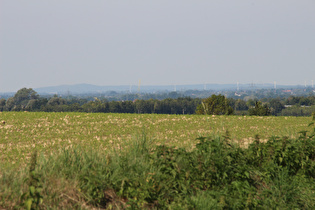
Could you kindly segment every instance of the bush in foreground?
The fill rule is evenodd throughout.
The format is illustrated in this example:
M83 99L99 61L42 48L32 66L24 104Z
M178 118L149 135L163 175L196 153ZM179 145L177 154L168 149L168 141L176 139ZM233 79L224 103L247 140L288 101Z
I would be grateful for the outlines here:
M65 150L51 157L39 156L37 162L32 158L31 170L23 172L4 171L0 178L0 208L26 207L42 209L55 208L65 208L88 209L94 207L109 209L122 209L126 208L139 209L207 209L211 208L220 209L269 208L290 209L294 208L305 209L315 208L315 145L314 133L309 135L305 132L301 132L300 138L294 139L273 137L266 143L261 143L258 137L247 149L231 143L228 136L211 138L200 137L196 148L191 151L163 146L152 147L150 141L144 137L131 143L128 150L109 153L79 148ZM35 184L27 181L31 178Z

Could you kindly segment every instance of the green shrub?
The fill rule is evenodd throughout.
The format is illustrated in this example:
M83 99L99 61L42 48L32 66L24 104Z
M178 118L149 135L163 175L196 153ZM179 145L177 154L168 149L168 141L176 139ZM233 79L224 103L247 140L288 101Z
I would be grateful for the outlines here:
M94 150L87 150L79 147L62 151L50 157L40 157L36 164L32 163L32 171L36 170L36 176L31 173L30 177L36 181L28 184L36 189L41 188L40 194L29 193L20 200L21 205L27 199L32 198L33 208L39 207L48 208L89 208L96 207L112 209L126 208L139 209L204 209L208 208L223 209L254 209L258 208L267 209L271 208L288 209L296 208L301 209L310 209L315 208L315 143L314 134L303 131L298 139L290 139L286 137L272 137L267 143L262 143L257 135L255 140L247 149L231 143L228 133L225 137L199 137L195 149L188 151L181 148L169 147L164 145L153 147L150 140L145 136L129 143L127 150L117 150L111 153ZM14 195L6 196L0 190L0 199L15 199ZM38 175L39 179L34 179Z

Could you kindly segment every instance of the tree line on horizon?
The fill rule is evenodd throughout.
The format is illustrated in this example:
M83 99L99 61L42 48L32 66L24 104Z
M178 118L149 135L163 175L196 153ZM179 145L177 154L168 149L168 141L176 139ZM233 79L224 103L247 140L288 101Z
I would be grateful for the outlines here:
M109 101L104 98L81 98L75 97L67 98L63 98L56 95L52 97L42 97L35 91L31 88L22 88L16 92L14 96L7 99L0 99L0 111L30 111L53 112L78 112L101 113L145 113L149 114L153 113L158 114L214 114L218 115L223 114L228 115L232 114L239 115L254 115L265 116L269 115L282 116L310 116L315 110L315 96L290 96L286 98L263 98L259 100L254 98L248 100L228 98L222 95L212 95L204 99L200 98L181 97L177 98L153 99L142 99L115 101Z

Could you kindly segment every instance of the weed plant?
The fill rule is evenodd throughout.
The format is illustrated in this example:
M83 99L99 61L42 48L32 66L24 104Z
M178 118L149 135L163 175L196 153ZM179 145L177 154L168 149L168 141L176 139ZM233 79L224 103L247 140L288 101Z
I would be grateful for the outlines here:
M241 147L231 141L228 131L224 137L200 137L195 149L188 150L164 145L156 146L144 135L121 146L126 149L116 148L110 152L99 149L89 149L78 147L68 148L50 156L39 156L37 164L31 158L31 170L18 173L7 169L0 176L0 206L8 209L21 206L25 202L25 198L32 200L33 208L44 209L88 209L93 208L116 209L257 209L315 209L315 141L314 132L301 131L300 137L293 139L286 137L272 137L265 144L256 136L255 141L246 148ZM32 186L36 189L41 188L38 194L33 193L29 190ZM34 182L22 182L29 176Z
M34 209L38 209L40 204L43 202L43 198L41 194L41 188L40 177L35 171L36 166L37 162L37 152L36 149L32 155L29 172L29 177L24 180L29 186L29 190L21 196L21 200L23 201L21 207L25 207L25 209L29 210Z

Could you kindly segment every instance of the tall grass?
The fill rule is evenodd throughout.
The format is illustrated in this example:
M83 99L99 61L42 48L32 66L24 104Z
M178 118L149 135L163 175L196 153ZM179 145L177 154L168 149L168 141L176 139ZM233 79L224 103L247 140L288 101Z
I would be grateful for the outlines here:
M223 137L200 137L195 149L188 150L163 145L156 146L144 135L123 145L120 149L116 148L112 150L90 149L75 147L63 150L51 156L39 155L34 171L38 176L38 187L40 184L43 202L37 204L37 208L44 209L89 209L93 208L116 209L207 209L211 208L220 209L270 208L289 209L315 209L315 142L314 133L301 132L300 137L296 139L273 137L267 143L262 143L258 136L248 148L243 148L231 141L228 134ZM8 209L16 207L23 207L25 201L23 194L28 191L29 185L24 180L30 176L27 168L18 172L7 169L1 172L0 183L0 206Z

